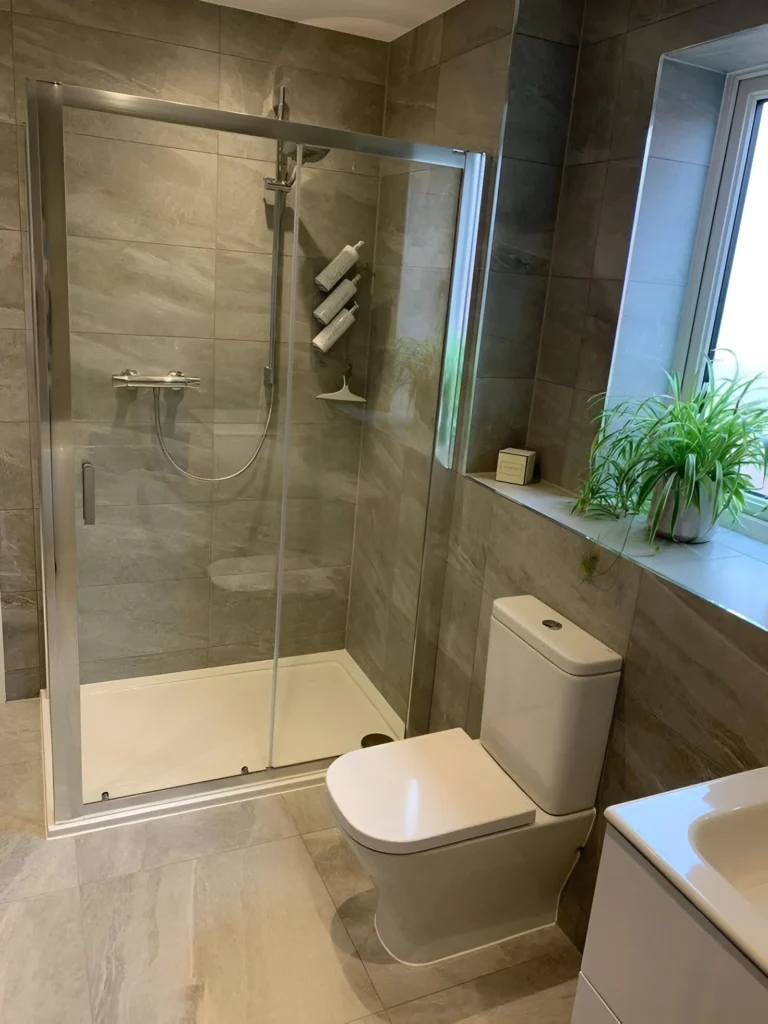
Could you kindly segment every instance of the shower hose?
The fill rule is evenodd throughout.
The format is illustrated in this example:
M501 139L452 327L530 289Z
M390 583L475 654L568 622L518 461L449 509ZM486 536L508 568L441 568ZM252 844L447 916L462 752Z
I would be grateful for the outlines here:
M272 417L274 401L274 384L269 384L269 402L266 420L260 439L252 455L243 467L231 474L217 477L207 477L194 474L182 468L175 460L168 449L163 432L161 420L160 405L160 388L153 388L154 404L154 416L156 433L163 454L177 471L184 477L195 481L207 483L222 483L239 477L251 467L258 457L266 439Z

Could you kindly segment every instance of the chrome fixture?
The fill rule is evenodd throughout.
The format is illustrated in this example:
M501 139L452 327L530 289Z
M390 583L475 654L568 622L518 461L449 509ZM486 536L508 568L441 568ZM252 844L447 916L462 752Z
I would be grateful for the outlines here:
M125 389L133 391L140 388L167 389L178 391L186 389L199 389L201 385L201 378L188 376L180 371L172 371L165 375L144 375L135 370L128 369L112 376L113 388L118 389Z

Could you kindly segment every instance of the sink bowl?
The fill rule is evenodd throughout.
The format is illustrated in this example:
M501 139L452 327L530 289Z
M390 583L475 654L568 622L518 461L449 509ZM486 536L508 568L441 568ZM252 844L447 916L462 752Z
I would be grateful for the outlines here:
M741 774L611 807L606 810L606 819L633 845L699 910L768 976L768 767Z
M695 822L691 828L691 839L694 847L705 861L760 911L768 915L768 801L750 806L740 807L707 816Z

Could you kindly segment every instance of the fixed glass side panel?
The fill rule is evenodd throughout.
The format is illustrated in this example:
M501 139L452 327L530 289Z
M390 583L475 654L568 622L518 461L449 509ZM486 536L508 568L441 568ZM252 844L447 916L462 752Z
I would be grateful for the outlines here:
M73 429L75 456L83 798L86 803L265 770L269 763L277 569L284 445L278 410L284 399L286 376L272 352L280 350L285 224L291 196L264 186L275 174L276 142L100 112L66 110L64 127Z
M360 746L366 736L403 737L408 713L431 468L435 440L462 172L455 168L435 167L388 159L352 172L334 166L334 154L309 151L301 170L298 249L299 261L287 446L284 571L282 575L273 762L276 767L335 756Z

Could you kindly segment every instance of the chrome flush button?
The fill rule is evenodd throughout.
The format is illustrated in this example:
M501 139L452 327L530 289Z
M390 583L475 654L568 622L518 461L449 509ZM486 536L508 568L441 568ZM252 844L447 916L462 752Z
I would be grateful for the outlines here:
M556 620L546 619L542 621L542 625L549 629L554 630L559 630L563 628L562 623Z

